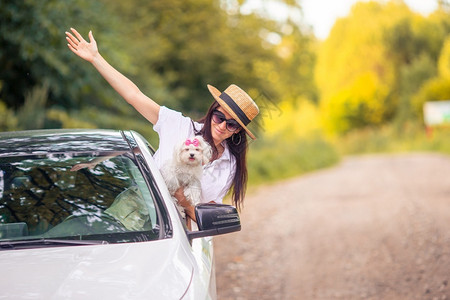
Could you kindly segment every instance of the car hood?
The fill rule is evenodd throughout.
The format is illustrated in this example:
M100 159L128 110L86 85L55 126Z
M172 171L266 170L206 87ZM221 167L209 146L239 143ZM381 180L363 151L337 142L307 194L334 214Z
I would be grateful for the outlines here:
M99 299L181 299L186 292L192 279L194 268L183 250L171 239L127 244L61 247L40 249L10 250L0 252L0 269L2 274L0 282L1 297L8 299Z

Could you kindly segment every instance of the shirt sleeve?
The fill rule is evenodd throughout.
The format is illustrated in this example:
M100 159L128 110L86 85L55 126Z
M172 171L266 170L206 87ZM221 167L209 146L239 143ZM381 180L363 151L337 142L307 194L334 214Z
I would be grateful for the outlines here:
M179 112L169 109L163 106L160 109L157 123L153 127L154 131L158 133L159 137L159 144L157 152L154 157L159 169L163 165L165 160L172 159L174 146L179 142L193 134L192 121L190 118L184 116Z

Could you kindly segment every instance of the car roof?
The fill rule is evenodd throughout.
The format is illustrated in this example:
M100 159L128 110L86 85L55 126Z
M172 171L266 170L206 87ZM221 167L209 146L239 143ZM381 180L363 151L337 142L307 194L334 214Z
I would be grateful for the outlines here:
M130 148L121 131L117 130L93 129L51 129L47 130L36 130L3 132L0 133L0 157L29 155L49 153L80 152L104 152L129 151Z

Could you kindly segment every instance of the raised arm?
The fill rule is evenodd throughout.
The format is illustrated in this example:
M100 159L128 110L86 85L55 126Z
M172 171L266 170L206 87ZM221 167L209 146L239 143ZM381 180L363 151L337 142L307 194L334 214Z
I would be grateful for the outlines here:
M75 29L71 28L72 33L66 31L66 38L70 50L83 59L91 63L112 87L131 105L149 121L153 124L156 124L158 118L160 106L150 98L143 94L135 84L130 80L110 65L99 53L96 42L91 31L89 33L89 42L86 41Z

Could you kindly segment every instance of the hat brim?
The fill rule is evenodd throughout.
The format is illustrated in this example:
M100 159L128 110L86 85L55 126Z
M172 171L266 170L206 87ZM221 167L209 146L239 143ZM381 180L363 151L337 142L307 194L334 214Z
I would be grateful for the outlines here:
M220 95L223 93L213 86L208 84L207 86L210 92L214 98L219 104L222 108L226 110L226 112L230 114L234 120L236 120L240 125L247 133L251 138L255 140L256 138L250 130L244 124L236 114L230 107L227 103L220 98Z

